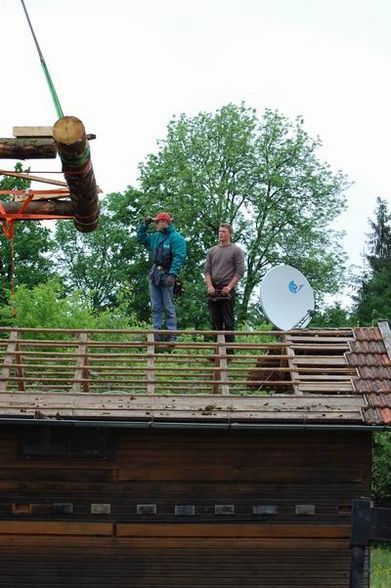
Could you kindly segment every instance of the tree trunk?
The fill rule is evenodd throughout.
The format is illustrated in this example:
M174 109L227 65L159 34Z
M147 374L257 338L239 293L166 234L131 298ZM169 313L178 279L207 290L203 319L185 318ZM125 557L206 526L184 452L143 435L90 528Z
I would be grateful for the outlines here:
M46 201L31 201L23 212L23 214L30 215L37 215L39 221L39 215L50 215L57 216L72 217L75 215L74 210L74 206L72 202L68 200L50 200ZM6 213L10 213L15 214L19 213L24 203L12 201L13 202L3 202L2 204Z
M91 232L97 228L99 217L99 210L98 189L96 183L90 155L90 151L83 123L74 116L66 116L59 119L53 127L53 136L62 162L64 175L70 190L71 199L73 204L73 213L75 217L75 227L82 232Z
M21 160L30 159L44 159L55 158L57 154L56 145L53 138L0 138L0 158Z

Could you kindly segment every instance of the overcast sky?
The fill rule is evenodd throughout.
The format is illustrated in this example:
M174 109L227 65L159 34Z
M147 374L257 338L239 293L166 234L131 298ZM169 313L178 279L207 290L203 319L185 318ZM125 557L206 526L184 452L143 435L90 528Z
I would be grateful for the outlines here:
M24 0L65 114L75 115L83 121L88 132L98 136L91 146L96 178L104 193L125 190L128 185L137 185L138 165L148 154L156 150L156 140L164 137L167 124L174 114L196 115L200 111L213 111L230 102L244 102L262 114L265 107L279 110L288 117L304 116L306 130L313 136L319 135L323 142L321 157L330 163L334 170L342 169L354 184L348 191L348 209L337 225L347 231L345 245L352 262L359 266L377 195L391 201L390 163L391 109L391 2L387 0ZM20 0L1 0L2 83L0 117L0 137L12 137L12 126L54 124L57 118ZM59 162L29 161L32 171L60 169ZM3 159L0 167L10 169L14 163Z

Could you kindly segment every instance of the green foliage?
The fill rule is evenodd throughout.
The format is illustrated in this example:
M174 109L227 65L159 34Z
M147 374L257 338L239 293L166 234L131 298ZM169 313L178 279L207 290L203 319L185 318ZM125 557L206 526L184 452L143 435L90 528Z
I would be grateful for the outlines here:
M111 311L107 310L99 312L95 311L91 300L79 291L75 291L68 295L65 295L63 286L59 280L52 279L31 289L24 286L17 287L15 294L15 300L16 316L13 316L10 306L0 306L0 323L4 326L14 326L30 328L86 329L123 329L136 328L138 324L134 316L128 316L121 307ZM139 322L140 328L144 327Z
M146 250L135 241L135 228L145 218L165 209L174 215L176 225L188 242L188 260L181 275L186 293L176 301L180 328L206 328L210 326L203 272L207 249L217 242L218 227L221 222L230 222L234 228L234 238L246 251L247 273L239 288L237 303L238 324L254 325L263 320L258 299L258 287L266 271L278 263L292 264L305 273L316 290L318 302L324 292L335 292L341 283L345 259L338 234L330 230L330 224L345 207L346 177L340 172L335 173L316 156L321 142L308 136L300 117L292 122L276 111L266 110L261 118L256 111L243 105L229 104L213 113L201 113L193 117L182 115L173 118L168 125L166 138L159 142L157 152L148 156L140 166L140 191L130 187L123 193L110 194L104 200L99 228L93 233L84 235L74 230L70 223L58 223L56 233L56 268L70 292L77 288L91 299L95 309L115 308L119 305L126 306L129 313L135 312L141 321L150 321L150 313L147 283L148 263Z
M391 432L380 432L375 434L374 438L372 471L373 477L373 486L372 491L374 499L378 503L386 499L391 501Z
M141 192L130 191L126 195L133 222L161 210L169 210L175 217L176 223L188 242L188 261L183 274L188 296L180 314L184 326L202 326L208 323L202 271L207 249L216 243L219 222L228 222L234 225L234 239L245 248L247 260L247 276L242 283L238 306L239 322L257 322L261 319L254 296L265 272L276 263L291 263L306 273L318 292L335 292L340 283L345 259L335 233L330 230L330 224L345 207L343 192L347 185L346 179L340 172L332 173L328 166L315 156L321 141L311 139L303 128L303 120L299 118L292 122L275 111L267 110L259 121L254 109L230 104L213 113L201 113L194 117L178 116L169 123L166 138L159 142L158 152L147 157L140 167Z
M70 290L78 289L88 296L96 309L111 308L126 302L130 310L139 310L138 301L140 294L140 285L139 280L135 281L132 270L135 266L135 259L140 259L140 250L132 236L126 212L126 200L118 194L107 197L103 204L98 228L94 232L85 234L75 231L73 224L64 221L58 224L56 232L56 239L58 254L57 268L65 283ZM143 312L139 312L139 316L143 316Z
M354 319L349 312L339 304L336 303L319 312L317 312L311 321L310 328L341 328L354 326Z
M369 325L374 324L380 319L391 320L391 215L385 200L378 198L375 213L375 221L369 221L372 231L369 236L367 260L369 267L361 278L361 284L355 297L355 316L358 323L362 325Z
M371 569L370 584L371 588L389 588L391 585L391 546L388 544L379 544L371 548Z
M20 221L15 223L14 250L14 269L11 260L11 242L0 231L0 301L6 302L13 278L16 285L24 285L32 287L47 280L53 273L53 264L49 255L54 245L48 228L36 221ZM0 182L0 189L27 189L30 183L20 178L4 177ZM22 171L21 164L16 164L15 171ZM11 198L6 196L1 198L6 201Z

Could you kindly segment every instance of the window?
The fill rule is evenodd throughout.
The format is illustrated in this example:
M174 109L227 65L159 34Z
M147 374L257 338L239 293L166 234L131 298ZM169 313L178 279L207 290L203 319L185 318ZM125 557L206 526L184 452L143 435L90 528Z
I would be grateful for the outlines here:
M22 449L22 455L25 457L42 457L59 456L111 458L113 453L112 431L95 427L46 426L34 426L32 427L25 427L22 431L21 443Z

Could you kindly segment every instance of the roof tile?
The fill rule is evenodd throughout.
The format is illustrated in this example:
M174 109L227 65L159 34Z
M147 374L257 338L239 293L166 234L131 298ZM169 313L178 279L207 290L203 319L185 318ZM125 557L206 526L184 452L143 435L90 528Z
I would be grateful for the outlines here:
M376 424L391 425L391 358L388 353L380 329L376 327L362 327L354 329L355 340L349 343L350 351L345 356L348 364L356 368L358 376L352 380L355 391L363 394L368 404L362 411L364 421L368 424Z
M362 412L365 423L370 425L381 424L382 422L382 417L380 412L378 409L374 409L370 407L365 407Z
M380 331L378 327L358 327L354 329L354 333L357 341L383 341L382 336Z
M390 408L391 406L391 398L389 393L371 393L366 395L366 400L367 398L368 403L371 407L386 408Z

